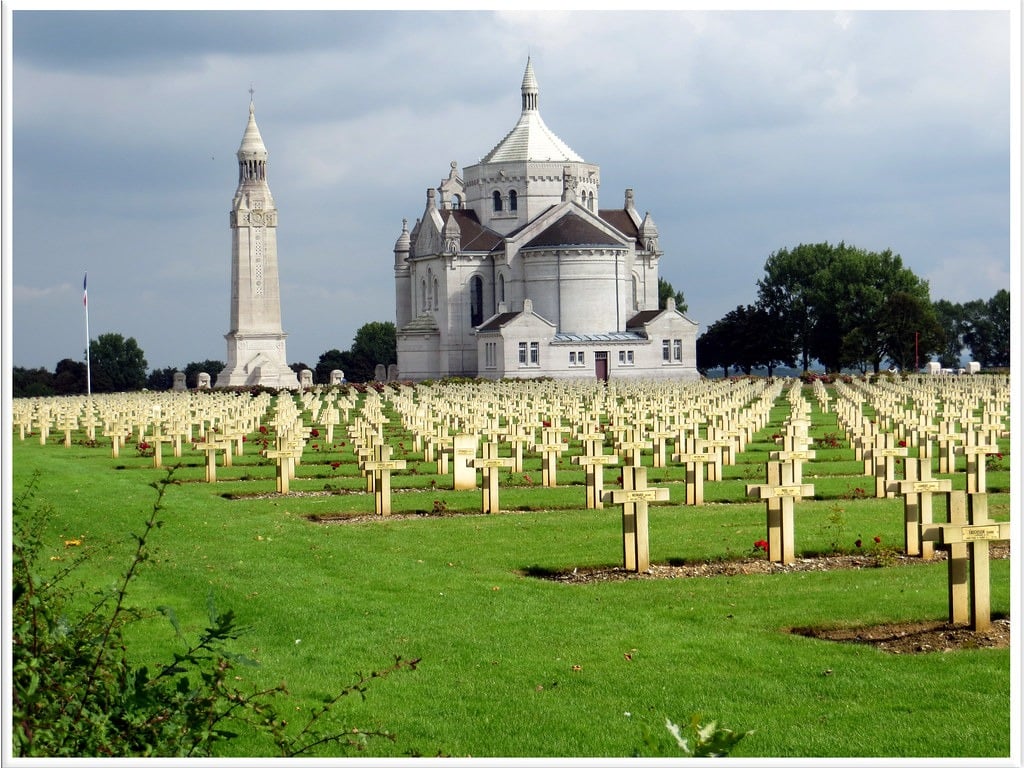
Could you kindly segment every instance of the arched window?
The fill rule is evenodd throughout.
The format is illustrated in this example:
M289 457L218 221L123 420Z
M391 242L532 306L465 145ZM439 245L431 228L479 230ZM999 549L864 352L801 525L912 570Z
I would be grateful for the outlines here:
M426 311L428 308L428 302L427 283L424 278L421 282L420 301L421 311Z
M496 190L492 193L493 211L498 212L502 211L502 200L500 192Z
M481 325L484 319L483 314L483 279L479 276L473 276L470 281L470 302L471 324L474 327Z
M594 196L593 191L587 194L586 206L590 211L594 211Z
M638 311L639 307L639 288L637 276L634 274L632 277L632 291L633 309Z
M517 193L514 189L509 192L509 211L517 211Z
M506 302L505 293L505 279L503 274L499 274L499 302Z
M460 195L456 194L452 196L452 209L462 209L462 200Z
M436 276L433 281L433 304L432 308L436 310L439 308L438 291L438 281Z

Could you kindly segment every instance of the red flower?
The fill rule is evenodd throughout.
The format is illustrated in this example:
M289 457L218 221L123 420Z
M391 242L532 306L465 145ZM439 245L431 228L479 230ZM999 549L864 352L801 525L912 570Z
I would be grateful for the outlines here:
M764 552L767 552L769 546L767 541L763 539L760 539L754 542L754 547L756 550L760 550Z
M331 462L331 468L335 470L339 468L340 466L340 462L338 461L333 461L335 462Z
M266 426L262 424L259 428L259 432L262 434L266 434L268 430Z
M873 539L876 544L882 543L881 542L881 537L876 535Z
M321 435L320 434L318 430L319 429L313 428L310 433L311 437L318 437Z
M858 538L855 542L855 546L858 548L862 547L862 540Z

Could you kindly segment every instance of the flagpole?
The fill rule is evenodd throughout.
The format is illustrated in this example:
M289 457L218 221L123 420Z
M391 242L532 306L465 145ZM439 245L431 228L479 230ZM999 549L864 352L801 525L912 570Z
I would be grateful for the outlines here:
M87 287L87 271L83 279L83 302L85 313L86 351L87 379L87 396L91 399L91 375L90 352L90 343L89 320L88 308Z

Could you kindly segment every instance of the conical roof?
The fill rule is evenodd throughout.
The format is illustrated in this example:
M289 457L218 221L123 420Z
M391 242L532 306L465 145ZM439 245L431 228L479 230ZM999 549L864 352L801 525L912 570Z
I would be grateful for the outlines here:
M268 154L255 120L254 111L254 103L250 100L249 111L249 119L238 153L239 157L246 156L246 157L259 156L265 158Z
M530 59L528 59L522 83L522 112L516 126L483 158L482 163L529 161L586 162L577 154L546 125L540 115L538 105L539 90Z

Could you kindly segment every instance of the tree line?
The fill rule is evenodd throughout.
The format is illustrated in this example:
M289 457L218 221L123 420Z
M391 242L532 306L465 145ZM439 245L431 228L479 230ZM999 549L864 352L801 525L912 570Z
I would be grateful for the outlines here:
M740 305L706 328L697 340L697 365L703 374L716 369L751 374L754 369L766 369L769 375L779 366L809 368L814 362L833 372L848 369L878 372L885 362L901 370L917 370L934 356L944 368L958 368L964 350L985 368L1010 366L1010 293L1002 289L989 299L978 299L961 304L930 299L928 283L903 266L901 257L887 250L876 254L841 242L835 246L826 242L779 250L767 257L754 304ZM214 383L225 362L216 360L193 361L181 368L167 367L147 372L146 358L135 340L110 332L90 342L91 385L94 392L171 389L175 371L185 372L187 386L195 387L198 373L207 372ZM327 384L334 369L342 370L349 382L372 381L376 365L398 363L395 323L377 321L359 327L349 350L329 349L322 354L314 367L300 361L289 365L294 370L312 369L315 383ZM13 368L13 396L37 396L86 393L86 363L66 358L57 363L55 370ZM684 294L659 278L659 307L673 296L678 311L687 312Z
M170 366L149 371L145 355L134 338L108 332L90 341L88 369L86 363L66 358L57 363L55 369L14 367L12 374L12 395L19 397L85 394L91 383L91 392L100 393L148 389L157 391L172 389L175 372L184 372L187 387L195 388L199 373L208 373L213 384L226 363L219 360L192 361L183 367ZM328 384L332 370L341 369L349 382L373 381L376 364L390 365L397 362L397 347L395 325L391 322L369 322L358 329L349 350L332 349L323 353L314 367L299 361L289 365L297 373L305 369L313 370L315 383Z
M871 252L842 243L803 244L771 254L764 265L764 275L758 280L755 303L737 307L707 328L697 341L697 363L703 373L721 367L727 376L731 369L749 374L756 368L797 367L806 372L815 361L831 373L846 369L879 372L884 362L900 370L917 370L934 356L944 368L958 368L965 349L984 367L1008 367L1010 362L1010 294L1003 289L987 300L979 299L962 304L930 300L928 283L903 266L901 258L890 250Z

